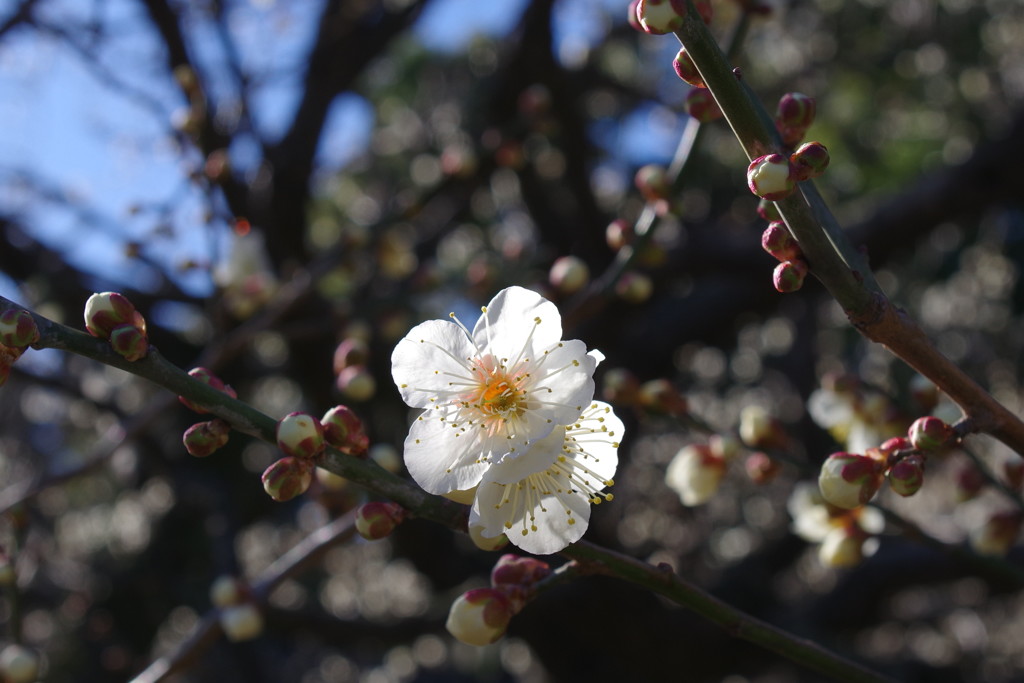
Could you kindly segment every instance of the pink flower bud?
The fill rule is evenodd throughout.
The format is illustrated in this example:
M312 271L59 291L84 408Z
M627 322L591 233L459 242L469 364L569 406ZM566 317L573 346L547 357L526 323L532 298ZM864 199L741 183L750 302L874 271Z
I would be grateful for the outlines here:
M39 656L32 650L24 646L12 643L6 646L0 654L0 677L7 683L32 683L37 680L39 665Z
M776 112L775 124L785 146L791 147L799 143L814 120L816 109L815 99L801 93L793 92L784 95L780 98Z
M102 339L108 339L114 327L123 324L135 325L145 332L145 322L128 299L119 293L111 292L91 294L85 305L84 315L86 328L92 335Z
M333 358L333 367L335 375L340 374L346 367L364 365L369 361L369 346L367 342L361 338L349 337L339 343L335 350Z
M220 610L219 615L219 621L226 637L233 642L240 642L254 639L262 633L263 627L263 618L258 608L251 601L227 607Z
M790 157L790 161L794 169L795 179L801 181L818 177L822 175L829 164L830 158L826 147L818 142L808 142L800 146Z
M636 13L641 26L645 32L657 35L670 33L682 27L683 19L687 11L686 0L640 0L637 6Z
M655 164L648 164L638 169L634 177L634 184L647 201L655 201L667 199L670 193L670 183L667 176L666 170L663 166Z
M379 540L390 536L399 523L403 521L406 514L404 509L397 503L374 501L362 505L356 510L355 526L358 533L367 540Z
M344 405L338 405L328 410L321 420L325 440L331 446L356 457L365 457L369 446L369 439L365 432L364 424L356 414L351 409Z
M746 459L744 463L745 470L749 478L756 484L764 484L773 480L781 470L781 464L763 452L757 451L749 455Z
M914 494L922 487L924 479L924 469L925 461L922 455L913 454L904 458L891 467L888 473L890 488L899 495L906 497Z
M110 344L114 351L130 362L138 361L147 355L149 347L145 332L134 325L125 323L114 327L111 331L109 337Z
M536 558L511 554L504 554L497 562L491 572L491 585L496 588L507 586L529 587L551 574L550 565Z
M708 123L719 119L723 117L722 112L717 102L708 88L700 87L695 87L688 92L684 100L683 108L687 113L701 123Z
M1020 512L1015 510L994 513L984 525L974 530L970 536L970 544L977 553L992 556L1005 556L1016 540L1022 524L1022 516Z
M610 248L617 251L631 242L633 237L633 228L631 224L623 219L614 219L606 228L605 236L606 242Z
M679 416L688 413L688 405L686 399L674 385L668 379L660 378L644 382L639 389L638 400L645 409L655 412Z
M205 367L196 367L188 371L189 376L210 386L233 398L237 398L237 394L233 388L226 384ZM209 411L195 404L183 396L179 396L179 402L194 411L200 414L207 414Z
M213 420L194 424L185 431L183 437L183 443L189 454L195 457L207 457L228 443L231 428L228 422L218 418Z
M952 427L940 419L932 416L917 418L908 430L908 437L914 448L924 451L936 451L952 443L956 437L955 432Z
M809 270L807 264L803 259L798 258L796 259L783 262L777 265L773 272L773 284L776 290L782 293L788 293L799 290L802 286Z
M681 47L673 61L673 67L680 79L693 86L699 88L706 87L692 59L683 47Z
M301 412L294 412L287 415L278 421L276 431L277 446L287 455L302 458L313 458L322 453L325 447L324 431L320 422L311 415Z
M590 272L586 263L578 257L569 255L556 259L549 272L549 282L563 294L571 294L580 290L589 282Z
M622 275L616 283L615 288L616 294L623 300L632 304L639 304L644 302L650 297L653 292L653 283L647 275L634 271L628 271Z
M784 223L779 221L769 223L762 235L762 246L765 251L781 262L803 258L803 253L799 245L793 237Z
M748 186L752 193L764 199L772 201L778 201L792 194L796 186L789 160L781 154L773 153L758 157L749 164L747 174Z
M513 605L503 591L493 588L482 588L469 591L460 596L452 605L445 627L455 638L468 645L483 646L496 642L503 636L514 613Z
M761 218L770 222L778 221L782 221L782 217L778 210L777 206L772 202L762 198L759 202L756 211Z
M725 473L725 460L713 455L708 447L702 444L691 444L679 450L667 467L665 475L665 483L676 492L684 506L695 506L703 504L715 494Z
M819 476L819 488L824 499L829 503L843 509L854 509L867 503L879 489L883 478L883 466L876 460L863 455L840 452L829 456L823 464Z
M0 344L11 347L26 347L38 341L40 337L39 331L34 319L30 313L23 309L8 309L0 313Z
M262 475L262 481L266 492L276 501L283 502L293 499L306 491L312 482L314 465L312 460L306 458L284 457L271 464Z
M366 401L373 397L376 391L376 381L365 365L350 366L342 370L338 375L336 381L336 386L343 395L350 400L359 402Z

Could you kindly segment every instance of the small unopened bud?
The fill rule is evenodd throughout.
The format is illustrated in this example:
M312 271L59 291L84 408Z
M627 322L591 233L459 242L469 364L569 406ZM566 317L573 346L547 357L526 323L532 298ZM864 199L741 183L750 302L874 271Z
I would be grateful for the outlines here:
M897 494L904 497L912 495L920 489L924 481L924 471L925 461L922 455L912 454L902 459L889 469L888 476L890 487Z
M691 116L701 123L708 123L719 119L723 117L722 112L717 102L708 88L700 87L695 87L690 90L684 100L683 109Z
M792 147L799 143L814 120L816 109L815 99L801 93L793 92L784 95L780 98L776 112L775 124L785 146Z
M34 683L38 677L39 663L39 657L37 653L27 647L17 644L8 644L0 654L0 677L7 683Z
M492 588L482 588L469 591L457 598L451 607L446 623L447 630L456 638L467 645L484 646L495 642L503 636L514 613L513 606L510 600L503 591Z
M84 314L86 329L92 335L102 339L108 339L114 327L125 324L134 325L145 332L145 321L128 299L119 293L112 292L92 293L85 305Z
M782 217L775 203L762 198L759 202L756 211L761 218L770 222L778 221L782 221Z
M952 427L940 419L932 416L917 418L908 430L908 437L915 448L924 451L936 451L952 443L955 439L955 433Z
M744 468L749 478L756 484L764 484L773 480L781 470L781 465L778 460L772 458L762 451L757 451L749 455L744 462Z
M665 475L665 483L676 492L684 506L695 506L703 504L716 493L725 472L725 461L711 453L710 449L704 445L692 444L679 450L667 467Z
M788 438L781 423L767 412L764 408L758 405L748 405L741 410L738 433L744 444L751 448L757 449L778 450L783 449L787 446Z
M331 446L356 457L362 457L366 455L369 445L369 439L366 434L363 422L350 408L344 405L338 405L328 410L324 415L321 421L325 441Z
M550 575L551 571L549 564L533 557L521 556L513 554L504 554L497 562L491 572L491 587L513 586L528 587Z
M666 170L663 166L656 164L649 164L637 169L634 178L634 184L646 201L654 201L663 200L669 197L671 184L668 178Z
M796 187L789 159L780 154L772 153L755 158L748 167L747 174L748 186L752 193L764 199L772 201L778 201L792 194Z
M379 540L390 536L399 523L403 521L406 514L404 509L396 503L377 501L362 504L356 511L355 525L356 530L362 537L368 540Z
M336 381L336 386L343 395L350 400L359 402L366 401L373 397L376 391L376 381L365 365L347 367L338 374Z
M219 616L219 622L227 638L233 642L240 642L254 639L262 633L263 627L263 618L258 608L251 601L231 606L221 609Z
M979 554L994 556L1005 556L1014 543L1019 533L1022 523L1022 514L1016 510L995 513L988 519L984 525L974 530L970 535L970 545Z
M580 290L589 282L590 272L586 263L578 257L569 255L556 259L549 272L549 282L563 294L571 294Z
M762 248L768 253L781 262L803 258L803 252L799 245L793 237L784 223L780 221L772 221L762 234Z
M673 61L673 67L676 73L682 80L695 87L701 88L704 87L704 83L690 55L686 52L685 48L681 48L677 54Z
M313 458L322 453L325 447L324 431L320 422L311 415L301 412L294 412L287 415L277 422L276 437L278 447L287 455L302 458Z
M653 283L647 275L634 271L628 271L622 275L616 283L615 288L616 294L623 300L632 304L639 304L644 302L650 297L653 292Z
M335 350L333 358L333 368L335 375L339 374L346 368L352 366L365 365L369 360L369 346L366 340L355 337L348 337L338 344Z
M602 380L602 398L610 403L627 404L637 401L640 383L635 374L624 368L611 368L604 372Z
M26 347L38 341L40 337L39 331L34 319L30 313L23 309L15 309L11 308L0 313L0 344L11 347Z
M239 604L248 599L249 591L245 583L236 577L229 575L221 575L211 584L209 593L211 603L218 608L223 608Z
M686 0L640 0L637 7L636 13L641 26L645 32L657 35L670 33L681 28L687 9Z
M189 376L208 385L232 398L237 398L237 394L233 388L227 385L209 370L204 367L196 367L188 371ZM209 411L199 406L183 396L178 396L179 400L183 405L200 414L207 414Z
M148 355L149 345L145 332L132 324L123 324L114 327L110 333L109 340L113 350L130 362L138 361Z
M605 233L606 242L610 248L617 251L631 242L633 237L633 226L628 222L623 219L615 219L607 225Z
M856 526L832 528L824 538L818 552L818 556L823 565L836 568L854 567L864 559L864 543L867 535Z
M863 455L840 452L829 456L823 464L819 476L819 488L824 499L829 503L843 509L854 509L867 503L877 492L883 480L883 466L876 460Z
M276 501L283 502L293 499L306 491L312 482L314 465L312 460L306 458L284 457L271 464L262 475L262 480L265 491Z
M219 418L213 420L194 424L185 431L183 437L183 443L189 454L195 457L207 457L228 443L231 427L227 422Z
M830 158L826 147L818 142L808 142L800 146L790 157L796 181L800 181L820 177L829 165Z
M778 292L783 293L789 293L799 290L802 286L809 271L807 264L803 259L797 258L797 259L786 261L777 265L773 272L773 285Z
M639 389L638 400L643 407L654 412L678 416L686 414L688 410L688 405L686 399L676 387L668 379L660 378L644 382Z

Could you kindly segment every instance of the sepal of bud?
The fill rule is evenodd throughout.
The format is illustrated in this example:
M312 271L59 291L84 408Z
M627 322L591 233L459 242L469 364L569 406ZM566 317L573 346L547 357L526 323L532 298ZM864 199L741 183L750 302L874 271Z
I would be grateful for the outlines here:
M451 607L446 623L446 628L455 638L469 645L482 646L497 642L505 633L509 623L515 612L511 601L503 591L493 588L481 588L468 591L455 600Z
M696 506L705 503L716 493L725 472L725 460L712 454L710 449L705 445L691 444L679 450L667 467L665 475L665 483L676 492L684 506Z
M775 124L785 146L790 147L794 146L801 141L814 120L816 111L816 101L812 98L799 92L792 92L784 95L779 100L776 111Z
M145 332L145 325L144 320L129 300L121 294L114 292L93 293L86 302L84 311L85 325L88 332L94 336L103 339L108 339L114 327L124 324L135 325Z
M680 79L693 86L699 88L706 87L692 59L685 49L681 47L673 61L673 68Z
M783 293L789 293L799 290L802 286L809 271L808 264L802 259L798 258L791 260L785 261L777 265L773 272L773 285L778 292Z
M6 646L0 654L0 678L7 683L33 683L37 680L39 667L39 655L34 651L20 644L13 643Z
M658 35L666 34L678 30L682 27L683 19L687 11L686 0L640 0L636 9L636 15L643 30L648 33Z
M683 107L687 113L701 123L708 123L722 118L723 114L717 102L708 88L702 87L695 87L688 92L684 100Z
M358 457L366 456L369 445L369 440L362 421L350 408L344 405L337 405L326 412L321 420L324 438L329 445L351 455Z
M878 460L862 455L843 452L830 454L823 464L819 476L819 488L824 499L834 506L845 509L853 509L868 503L879 489L883 479L883 466Z
M791 165L788 158L780 154L772 153L755 158L748 166L747 174L748 186L752 193L759 197L772 201L778 201L792 194L796 187Z
M802 259L803 253L799 245L793 237L784 223L780 221L772 221L762 234L762 248L780 262Z
M898 462L889 469L888 476L890 487L897 494L904 497L912 495L918 491L923 486L925 461L924 457L918 454L911 454Z
M138 361L147 355L149 346L145 331L134 325L125 323L114 327L111 331L109 337L110 344L113 350L130 362Z
M11 347L22 348L35 343L40 339L40 333L33 317L29 312L23 309L12 309L3 310L0 314L0 344Z
M205 367L197 367L188 371L189 376L208 385L232 398L237 398L237 394L233 388L226 384ZM201 414L207 414L209 411L199 406L183 396L179 396L179 402L195 412Z
M219 418L194 424L185 431L183 437L183 443L189 454L195 457L207 457L228 443L231 428L229 423Z
M368 540L378 540L388 537L405 518L406 512L400 505L391 502L373 501L362 505L356 510L355 525L356 531L364 538Z
M554 261L549 272L549 282L563 294L573 294L586 286L590 278L589 268L583 260L576 256L568 255L559 258Z
M807 142L800 146L790 157L790 161L794 170L795 180L800 181L820 177L829 165L830 158L826 147L818 142Z
M220 624L227 638L233 642L240 642L254 639L262 633L263 627L263 617L256 605L250 602L246 602L241 604L229 606L220 610L219 615Z
M262 480L265 491L276 501L283 502L290 500L302 494L308 489L312 482L314 466L313 461L307 458L283 457L272 464L262 473Z
M301 412L293 412L280 419L277 424L276 435L277 445L286 455L301 458L314 458L323 452L325 447L324 430L320 422L310 414Z

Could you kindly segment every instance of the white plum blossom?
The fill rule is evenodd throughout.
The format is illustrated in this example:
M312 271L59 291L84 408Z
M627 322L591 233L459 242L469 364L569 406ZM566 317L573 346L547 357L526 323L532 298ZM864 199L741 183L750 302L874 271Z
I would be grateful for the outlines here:
M490 465L519 458L558 427L573 424L592 400L595 387L592 376L601 354L588 354L583 342L575 340L562 341L561 319L556 306L535 292L516 286L500 291L483 311L472 332L456 319L427 321L414 327L397 345L392 355L392 375L403 399L409 406L425 409L412 424L404 446L405 463L413 479L429 493L440 494L469 489L479 484Z
M618 464L617 449L625 427L606 402L593 401L573 424L555 427L548 436L532 445L528 452L516 458L507 458L489 467L483 476L470 514L469 525L482 527L481 535L486 538L505 536L522 550L536 554L553 554L581 538L589 524L591 504L612 500L612 495L600 492L614 483L612 479Z

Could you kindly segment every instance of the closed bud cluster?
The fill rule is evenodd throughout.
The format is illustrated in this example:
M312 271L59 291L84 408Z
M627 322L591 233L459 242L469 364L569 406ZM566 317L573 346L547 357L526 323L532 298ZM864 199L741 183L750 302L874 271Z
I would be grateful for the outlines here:
M84 314L86 328L90 334L99 338L109 340L114 351L131 362L141 359L148 353L148 343L145 320L126 297L116 292L105 292L92 294L86 303Z
M869 456L840 452L829 456L823 464L819 476L819 488L824 499L829 503L843 509L853 509L868 503L882 484L884 468L881 462Z
M925 462L924 457L919 454L911 454L899 461L889 469L888 476L890 487L897 494L904 497L912 495L920 489L924 481L924 470Z
M780 221L772 221L762 234L762 248L768 253L781 262L799 259L803 259L803 253L799 245L793 237L784 223Z
M772 458L762 451L757 451L749 455L744 462L745 471L750 479L757 484L764 484L773 480L781 470L781 465L778 460Z
M641 405L646 409L654 412L677 416L685 415L688 411L688 405L686 399L669 380L661 378L648 381L642 384L639 389L638 399Z
M36 652L24 646L12 643L6 646L0 654L0 678L6 683L33 683L37 680L39 667L39 657Z
M666 170L663 166L656 164L648 164L638 169L634 177L634 184L646 201L666 200L669 196L671 187Z
M344 405L338 405L328 410L321 420L324 438L327 444L345 453L358 457L366 456L369 445L369 440L362 421L350 408Z
M0 313L0 344L10 347L23 348L35 343L39 340L40 334L34 319L30 313L23 309L10 308Z
M636 15L643 30L648 33L658 35L670 33L681 28L683 23L683 19L687 11L686 0L640 0L636 8Z
M496 642L504 635L515 611L512 601L502 590L493 588L481 588L468 591L455 600L451 607L446 623L446 629L458 640L469 645L482 646Z
M790 157L790 161L794 170L795 180L800 181L820 177L829 165L830 158L826 147L818 142L808 142L800 146Z
M995 513L989 517L985 524L973 531L970 536L971 547L979 554L994 556L1005 556L1016 540L1021 528L1024 519L1018 510L1010 510Z
M233 388L226 384L209 370L204 367L197 367L188 371L189 376L212 387L213 388L233 398L237 398L237 394ZM201 414L207 414L209 411L183 396L179 396L179 402L195 412Z
M684 100L683 108L691 116L701 123L708 123L722 118L723 114L717 102L708 88L702 87L695 87L690 90Z
M261 478L265 490L275 501L284 502L292 499L307 491L312 482L314 465L312 460L307 458L284 457L271 464L263 473Z
M913 422L908 431L908 437L914 448L924 451L936 451L951 444L956 439L955 430L939 418L929 416L919 418Z
M801 141L814 120L816 111L816 104L813 98L798 92L792 92L784 95L780 99L777 106L775 121L776 127L786 147L793 147Z
M772 201L777 201L783 199L793 193L796 187L790 162L787 157L776 153L772 153L755 158L748 166L747 174L748 186L752 193L759 197Z
M276 437L277 445L286 455L299 458L314 458L322 453L326 446L323 427L319 421L311 415L301 412L294 412L287 415L277 422Z
M582 289L590 281L590 272L586 263L577 256L568 255L559 258L554 261L549 272L549 281L561 294L572 294Z
M356 510L355 525L356 531L364 538L368 540L378 540L388 537L405 518L406 514L404 509L398 504L390 502L373 501L362 505Z
M684 48L681 47L673 61L673 68L680 79L695 87L701 88L705 85L692 59Z
M207 457L228 443L231 426L219 417L213 420L194 424L185 431L183 437L183 443L189 454L195 457Z
M799 290L802 286L809 271L808 264L802 259L798 258L791 260L785 261L777 265L773 272L773 285L778 292L783 293L787 293Z
M684 506L695 506L703 504L715 494L725 473L725 460L713 454L708 446L701 444L691 444L679 450L667 467L665 477L666 484L676 492Z

